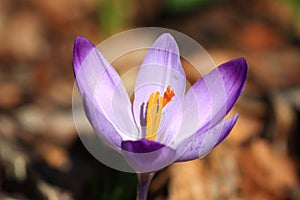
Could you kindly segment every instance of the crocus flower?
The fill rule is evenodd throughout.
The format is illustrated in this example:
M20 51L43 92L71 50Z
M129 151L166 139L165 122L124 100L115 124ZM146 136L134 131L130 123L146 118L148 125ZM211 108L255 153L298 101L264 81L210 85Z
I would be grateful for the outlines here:
M179 50L175 40L170 34L162 34L154 43L145 57L136 80L133 103L132 104L120 77L113 67L103 56L92 43L82 37L77 37L74 46L73 66L78 87L83 99L83 103L86 115L98 136L110 147L124 155L128 162L136 171L145 176L140 176L142 180L148 177L147 174L157 171L173 162L186 161L192 160L203 156L225 139L237 121L238 115L222 121L232 107L243 90L247 74L247 65L244 58L240 58L224 63L199 80L186 92L186 77L180 61Z

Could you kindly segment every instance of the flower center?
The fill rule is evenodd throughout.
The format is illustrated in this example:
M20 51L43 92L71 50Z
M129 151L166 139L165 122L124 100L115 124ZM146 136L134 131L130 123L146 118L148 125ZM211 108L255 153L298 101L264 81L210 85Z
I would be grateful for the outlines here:
M147 105L145 117L146 124L146 139L151 140L155 140L156 138L156 134L157 134L161 118L163 108L170 102L175 95L174 90L173 91L169 85L162 96L161 97L160 92L156 92L151 94L148 100Z

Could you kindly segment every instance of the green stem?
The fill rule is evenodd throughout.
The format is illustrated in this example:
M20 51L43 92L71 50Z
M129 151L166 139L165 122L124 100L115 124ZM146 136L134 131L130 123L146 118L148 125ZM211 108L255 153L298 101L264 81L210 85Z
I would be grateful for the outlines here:
M137 200L147 200L148 191L150 184L151 181L155 173L153 172L149 172L151 173L137 173L138 181L137 196Z

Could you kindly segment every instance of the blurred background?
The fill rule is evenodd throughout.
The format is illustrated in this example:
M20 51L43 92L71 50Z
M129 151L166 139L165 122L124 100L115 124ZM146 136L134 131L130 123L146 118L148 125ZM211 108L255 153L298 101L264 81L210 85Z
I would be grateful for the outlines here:
M153 26L169 28L179 31L198 41L209 53L217 65L230 59L242 56L246 58L249 65L249 75L245 90L230 115L239 111L240 117L229 138L210 153L207 157L190 162L174 164L156 174L150 188L149 199L192 200L238 199L263 200L300 200L300 134L299 130L300 94L300 0L249 0L245 1L233 0L60 0L0 0L0 200L7 200L103 200L135 199L136 178L134 174L123 173L106 167L93 158L86 150L78 138L72 116L72 92L74 80L72 68L72 50L75 37L79 35L85 36L97 44L112 35L134 27Z

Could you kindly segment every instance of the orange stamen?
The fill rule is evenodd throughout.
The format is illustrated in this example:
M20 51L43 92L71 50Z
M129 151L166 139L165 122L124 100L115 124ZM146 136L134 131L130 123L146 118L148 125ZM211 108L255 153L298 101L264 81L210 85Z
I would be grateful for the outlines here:
M161 118L162 112L163 107L169 103L175 95L174 91L173 89L172 91L170 86L168 86L162 97L159 92L153 93L150 95L147 103L146 120L146 138L149 140L155 140L156 138L156 134L157 134Z

